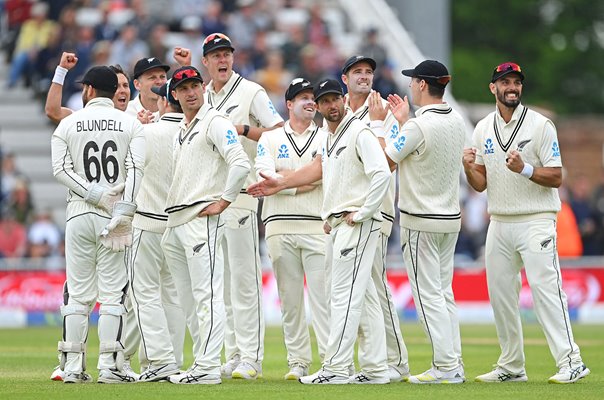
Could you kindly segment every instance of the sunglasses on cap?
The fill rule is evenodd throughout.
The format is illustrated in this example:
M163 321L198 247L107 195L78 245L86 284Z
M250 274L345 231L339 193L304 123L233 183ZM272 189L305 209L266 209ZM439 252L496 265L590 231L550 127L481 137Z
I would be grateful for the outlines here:
M221 33L215 33L206 37L206 38L204 41L204 45L208 44L210 42L215 40L216 39L224 39L230 42L231 42L230 38L226 35Z
M173 76L176 80L179 80L191 78L200 77L199 73L195 70L191 69L182 69L184 70L176 71Z
M507 71L522 72L522 71L521 67L517 64L512 62L506 62L499 65L495 68L495 72L502 72Z

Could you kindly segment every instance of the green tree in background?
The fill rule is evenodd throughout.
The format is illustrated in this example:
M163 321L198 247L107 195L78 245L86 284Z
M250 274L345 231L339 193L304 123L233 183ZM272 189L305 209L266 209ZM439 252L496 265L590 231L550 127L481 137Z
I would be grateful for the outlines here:
M475 102L490 102L494 99L487 88L494 66L505 61L514 61L521 65L525 74L525 102L539 105L563 114L585 114L604 113L604 0L510 0L504 1L452 0L452 18L453 60L455 95L460 100Z

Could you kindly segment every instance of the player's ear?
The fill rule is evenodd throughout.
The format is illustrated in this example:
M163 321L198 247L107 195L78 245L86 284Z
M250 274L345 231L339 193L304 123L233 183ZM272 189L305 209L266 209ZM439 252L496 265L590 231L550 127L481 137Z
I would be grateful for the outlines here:
M347 86L348 82L348 79L346 75L344 74L342 74L341 77L343 83Z
M496 94L496 87L494 83L489 83L489 88L490 92L494 95Z

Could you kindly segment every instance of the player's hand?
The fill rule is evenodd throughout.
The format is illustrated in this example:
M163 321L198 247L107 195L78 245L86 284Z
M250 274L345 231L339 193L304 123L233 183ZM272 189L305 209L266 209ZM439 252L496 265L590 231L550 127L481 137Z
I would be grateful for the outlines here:
M100 241L103 246L114 252L119 252L124 251L126 247L132 245L132 222L134 214L136 210L136 204L131 202L123 201L118 201L114 204L112 218L107 226L103 230L100 235Z
M465 170L472 170L474 167L476 159L476 154L477 150L474 148L465 148L463 152L462 162Z
M173 53L173 57L176 62L181 66L190 66L191 64L192 57L191 52L188 48L179 47L175 47Z
M323 226L324 233L326 234L330 234L330 231L331 233L332 227L327 223L329 222L325 222Z
M390 109L391 109L395 117L401 126L406 123L409 118L410 109L409 106L408 97L406 96L403 98L396 94L390 94L387 99L390 105Z
M260 176L265 180L252 184L247 189L247 193L255 198L272 195L276 193L285 188L285 185L283 185L283 178L276 179L264 174L263 172L260 172Z
M231 203L223 199L221 199L218 201L210 204L201 211L198 215L200 217L208 216L217 215L223 212L230 204Z
M102 209L112 215L114 205L121 197L125 186L124 182L109 188L104 187L101 185L93 182L88 188L85 198L85 201L93 205Z
M519 152L515 150L513 150L507 154L506 163L507 168L513 172L519 173L523 170L524 166L524 162Z
M384 121L390 109L390 104L388 103L385 107L382 103L382 98L379 92L375 91L370 93L368 99L368 113L371 121L377 120L380 121Z
M137 113L137 118L142 124L146 124L154 122L155 116L154 118L153 112L149 111L150 110L143 109Z
M355 225L355 221L353 219L356 212L348 212L344 214L344 219L346 223L350 226L354 226Z
M78 58L76 57L75 53L63 52L60 60L59 65L60 66L69 70L74 67L77 63L78 62Z

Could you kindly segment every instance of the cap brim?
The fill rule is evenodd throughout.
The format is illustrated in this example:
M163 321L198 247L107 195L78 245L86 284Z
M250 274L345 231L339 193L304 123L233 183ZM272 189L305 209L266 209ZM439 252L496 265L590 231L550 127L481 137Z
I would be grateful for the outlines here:
M415 69L404 69L406 70L402 70L401 72L404 76L413 77L415 72Z
M354 62L349 65L345 66L343 70L342 71L343 74L345 74L355 65L361 62L367 62L371 67L374 72L377 67L377 64L375 60L369 57L364 57L354 60Z
M493 83L499 79L503 77L513 73L519 75L521 79L522 82L524 79L525 78L523 73L518 71L508 70L510 71L504 71L493 76L491 80L491 83Z
M172 86L170 87L170 91L174 90L183 83L188 81L191 80L196 80L203 84L203 79L200 77L191 77L184 79L176 83Z
M207 51L204 50L204 56L205 56L211 52L215 51L215 50L227 48L234 52L236 50L230 45L226 44L222 44L212 48Z
M330 94L344 95L343 94L342 92L335 89L331 89L333 90L328 90L322 93L321 93L315 98L315 102L319 99L325 95Z
M139 72L138 73L137 75L133 76L133 79L136 79L144 73L153 69L155 69L159 68L164 69L165 73L169 71L171 67L170 66L165 64L161 64L161 65L152 66L145 69Z
M295 92L288 98L286 98L286 101L290 101L294 99L297 95L305 91L312 91L310 92L314 93L314 88L311 86L307 86L303 88L302 89Z
M162 86L158 87L157 86L153 86L152 88L151 86L151 91L156 94L160 96L164 96L165 97L167 93L166 93L161 90L165 87Z

